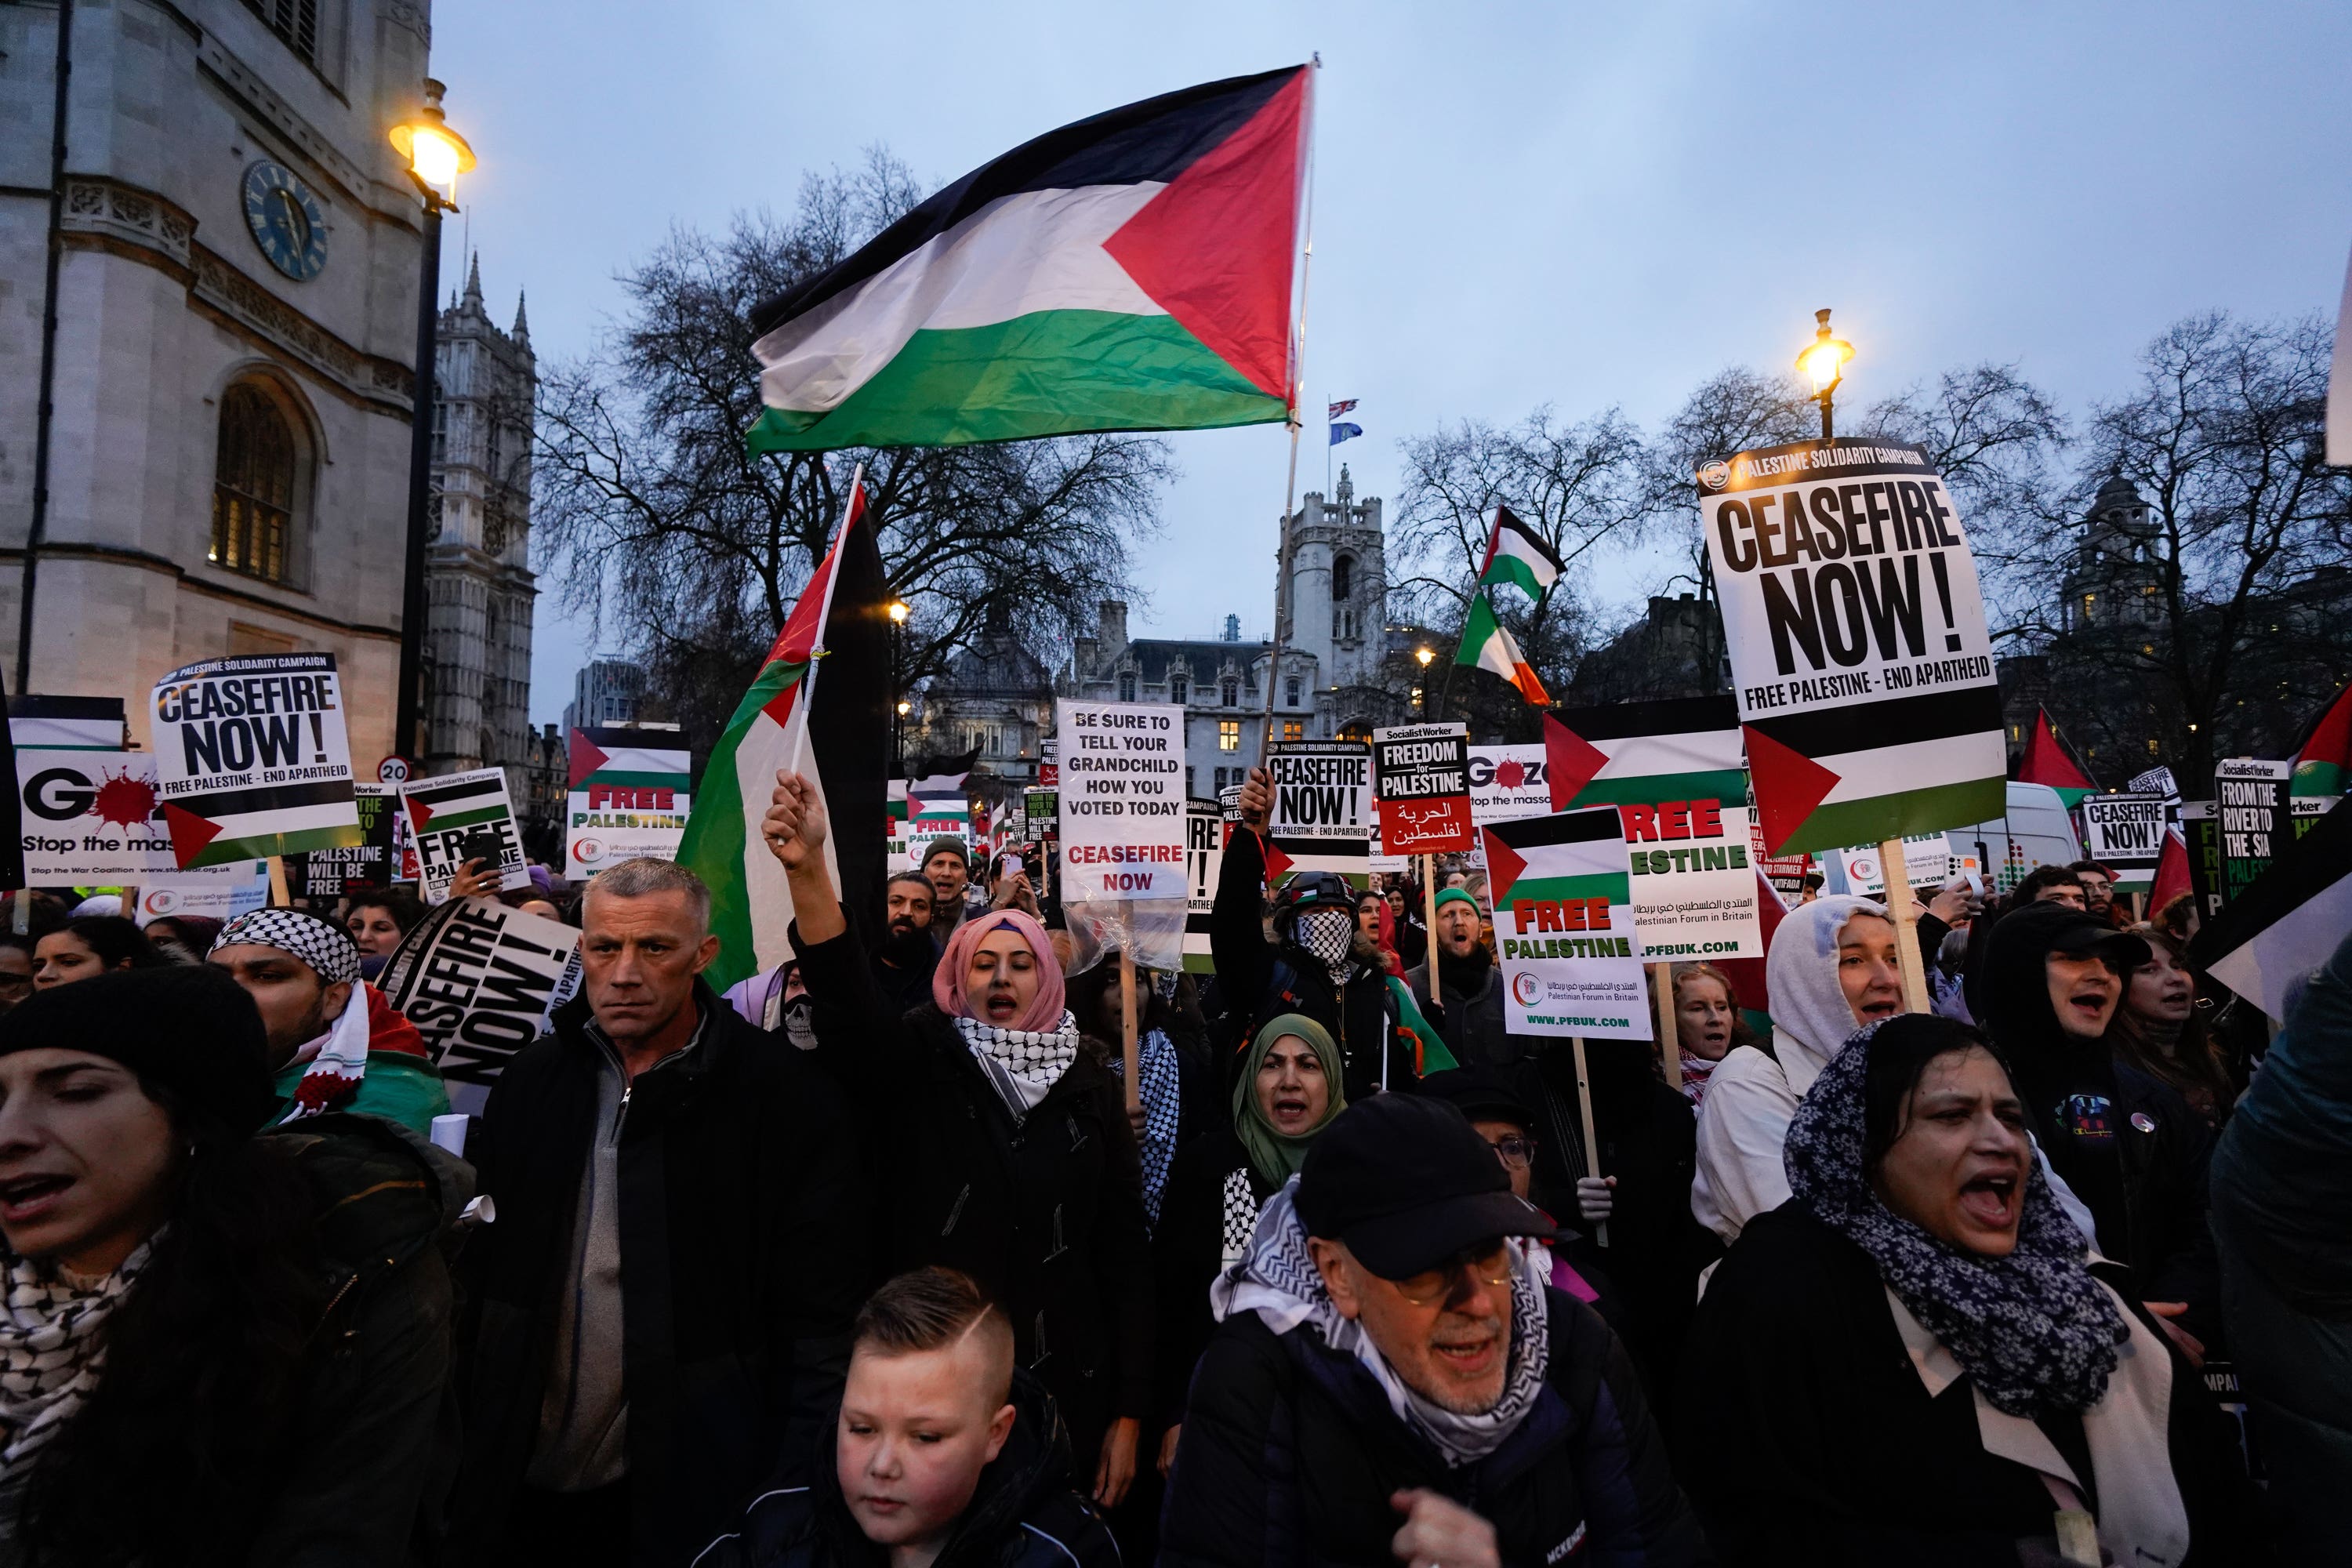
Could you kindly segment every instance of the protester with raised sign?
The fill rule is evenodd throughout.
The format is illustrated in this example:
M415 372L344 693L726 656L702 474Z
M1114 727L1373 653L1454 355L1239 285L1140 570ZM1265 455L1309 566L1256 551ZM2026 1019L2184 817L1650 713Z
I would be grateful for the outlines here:
M1116 1509L1134 1479L1143 1419L1151 1413L1153 1291L1138 1148L1118 1080L1083 1040L1045 931L1029 915L1011 909L967 917L949 942L933 979L932 1003L897 1017L885 1006L824 863L825 812L814 784L782 773L761 831L787 876L795 918L789 935L815 1003L816 1061L847 1090L871 1138L891 1153L878 1163L881 1246L888 1269L942 1264L971 1274L1013 1321L1022 1363L1037 1370L1068 1424L1080 1471L1098 1504Z
M680 1563L728 1527L760 1484L816 1458L846 1359L849 1325L869 1279L869 1194L851 1108L808 1056L738 1017L700 978L717 951L707 888L688 868L638 858L601 871L583 900L582 994L554 1012L552 1035L512 1056L491 1090L471 1152L499 1214L467 1250L469 1309L465 1336L466 1461L455 1506L457 1536L473 1562Z
M415 1026L361 975L360 952L345 930L328 920L291 909L262 909L225 923L206 959L229 973L254 998L267 1031L269 1059L280 1100L277 1121L293 1121L328 1110L380 1116L428 1136L434 1118L450 1111L446 1088Z
M2095 1559L2061 1555L2058 1510L2092 1513L2105 1562L2143 1564L2256 1561L2247 1488L2228 1423L2112 1265L2086 1261L2080 1237L2035 1172L2026 1107L1983 1035L1952 1020L1912 1015L1873 1025L1818 1071L1788 1132L1787 1163L1794 1200L1750 1222L1711 1279L1692 1330L1675 1432L1681 1474L1724 1561L1739 1563L1974 1564L2045 1568Z
M1575 1561L1671 1565L1709 1561L1705 1542L1674 1480L1640 1385L1614 1337L1587 1306L1555 1289L1519 1237L1550 1238L1554 1226L1512 1188L1495 1153L1451 1104L1391 1093L1352 1106L1320 1136L1298 1177L1265 1206L1244 1258L1218 1279L1213 1302L1220 1322L1195 1375L1164 1518L1162 1563L1388 1563L1465 1568Z
M130 919L118 915L79 915L40 938L35 948L35 986L41 989L88 979L105 973L159 966L171 962Z
M374 1117L324 1116L257 1136L278 1112L262 1023L248 994L217 967L173 964L47 990L0 1019L0 1229L7 1239L7 1312L0 1317L0 1553L11 1562L106 1563L394 1563L428 1546L456 1456L448 1440L451 1292L444 1246L472 1186L463 1163Z

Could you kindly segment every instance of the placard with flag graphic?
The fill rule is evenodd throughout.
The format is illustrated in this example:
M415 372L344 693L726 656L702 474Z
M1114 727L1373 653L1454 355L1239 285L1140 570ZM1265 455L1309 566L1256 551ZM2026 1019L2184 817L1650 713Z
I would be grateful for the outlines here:
M566 878L580 880L633 857L675 860L692 806L691 757L677 732L624 727L594 727L570 731L566 829Z
M751 316L765 412L750 435L755 451L953 445L1098 430L1202 428L1285 420L1296 395L1292 297L1313 69L1303 65L1204 84L1110 110L1039 136L939 191L842 263L756 308Z
M1507 1029L1513 1033L1641 1039L1652 1038L1631 890L1632 879L1619 807L1602 806L1487 825L1481 829L1488 867Z
M760 834L779 772L793 767L814 782L831 821L824 855L853 920L869 932L878 930L887 839L886 757L891 731L888 714L889 637L879 552L866 517L867 497L861 477L853 480L843 522L825 558L812 574L709 759L677 857L712 889L711 928L722 947L706 975L721 991L790 957L791 901L783 871Z
M409 821L425 901L436 905L447 900L453 881L467 861L468 846L482 847L480 836L487 833L496 867L501 889L518 889L532 886L503 769L492 767L412 781L399 786L403 805Z
M1761 957L1765 952L1756 879L1750 858L1751 826L1736 704L1729 696L1707 696L1564 710L1544 718L1545 758L1556 810L1614 804L1621 807L1629 853L1637 931L1645 960Z
M306 652L205 660L175 669L153 685L149 716L161 812L179 868L196 868L302 851L354 847L363 842L349 756L342 693L333 655Z

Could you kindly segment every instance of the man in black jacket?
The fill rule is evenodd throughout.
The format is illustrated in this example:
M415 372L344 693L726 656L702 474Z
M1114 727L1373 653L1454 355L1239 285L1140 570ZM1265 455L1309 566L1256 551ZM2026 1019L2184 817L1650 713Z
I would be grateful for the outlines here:
M1622 1348L1587 1307L1551 1287L1517 1237L1553 1238L1553 1225L1512 1190L1500 1161L1453 1105L1420 1096L1385 1095L1349 1108L1318 1139L1297 1178L1261 1215L1246 1258L1213 1288L1220 1325L1193 1378L1162 1516L1163 1565L1403 1562L1412 1567L1476 1568L1574 1562L1675 1565L1709 1561L1698 1527L1671 1476L1661 1439Z
M807 1056L737 1016L699 977L719 950L709 930L709 891L692 873L666 860L631 859L599 874L583 901L582 996L556 1012L553 1035L518 1054L491 1091L473 1149L482 1191L496 1200L499 1223L482 1227L464 1257L469 1293L460 1378L468 1429L451 1536L485 1563L677 1563L722 1530L782 1460L812 1456L846 1363L850 1324L867 1281L865 1188L848 1105Z

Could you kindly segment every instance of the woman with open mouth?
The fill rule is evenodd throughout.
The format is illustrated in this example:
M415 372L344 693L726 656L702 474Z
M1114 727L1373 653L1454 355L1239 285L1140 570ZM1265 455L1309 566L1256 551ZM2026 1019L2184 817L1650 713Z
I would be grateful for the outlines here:
M1726 1563L2057 1565L2068 1533L2094 1528L2106 1562L2168 1567L2226 1560L2252 1530L2252 1494L2236 1455L2234 1433L2189 1363L2132 1295L2126 1271L2086 1255L2032 1156L2025 1110L2003 1060L1972 1026L1916 1014L1865 1027L1822 1070L1794 1117L1786 1146L1793 1201L1750 1222L1717 1271L1698 1309L1683 1372L1678 1471Z

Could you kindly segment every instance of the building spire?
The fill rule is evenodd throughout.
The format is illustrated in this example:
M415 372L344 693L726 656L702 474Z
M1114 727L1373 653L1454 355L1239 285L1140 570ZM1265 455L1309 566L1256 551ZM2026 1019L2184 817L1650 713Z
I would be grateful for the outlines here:
M519 289L517 310L509 335L520 344L528 346L529 339L525 296L524 291Z
M478 309L482 302L482 289L479 276L478 251L475 251L472 255L464 297L466 302Z

